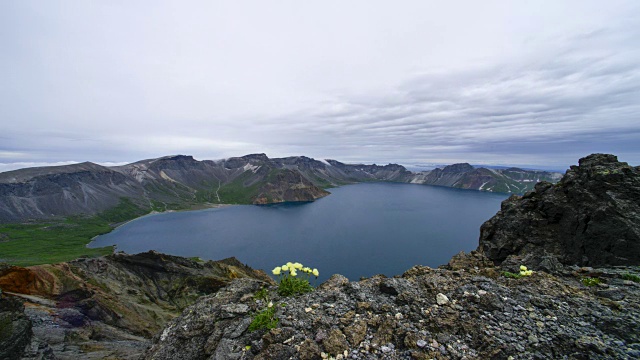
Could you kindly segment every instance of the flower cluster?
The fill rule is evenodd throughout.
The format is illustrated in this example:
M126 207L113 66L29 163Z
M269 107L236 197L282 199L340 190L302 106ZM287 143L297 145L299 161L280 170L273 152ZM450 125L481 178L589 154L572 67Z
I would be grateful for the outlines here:
M289 272L289 275L294 277L297 276L297 272L300 271L307 274L307 276L313 275L317 278L319 276L319 272L316 268L312 269L308 267L304 267L301 263L295 262L297 263L288 262L287 264L277 267L272 270L272 273L277 276L284 275L283 273Z
M310 277L313 275L317 278L319 275L319 270L306 267L300 263L296 262L295 263L289 262L284 265L276 267L271 272L278 277L279 284L278 287L278 295L285 296L298 295L313 291L313 288L309 282ZM298 272L302 272L302 276L298 276Z
M526 266L522 265L520 267L520 271L519 275L522 276L530 276L534 273L533 272L532 270L528 270Z

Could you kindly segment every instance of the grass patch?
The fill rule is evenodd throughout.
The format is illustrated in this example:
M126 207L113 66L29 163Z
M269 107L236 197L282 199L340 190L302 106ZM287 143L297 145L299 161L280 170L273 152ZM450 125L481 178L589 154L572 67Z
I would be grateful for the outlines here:
M119 205L113 208L107 210L98 215L98 218L105 220L111 223L118 223L127 221L141 216L149 212L134 204L130 199L126 198L121 198Z
M64 262L81 257L96 257L113 253L113 247L107 247L91 249L86 247L93 237L110 232L113 228L112 223L120 223L132 219L147 213L128 199L123 198L119 205L93 217L72 217L62 220L20 224L0 224L0 233L5 239L0 245L0 261L20 266L26 266Z
M264 182L260 181L250 186L245 186L244 182L248 180L254 174L248 171L229 183L222 185L218 192L221 202L225 204L252 204L252 198L258 194L258 187Z
M622 278L625 280L629 280L638 283L640 283L640 276L635 275L630 273L626 273L622 275Z
M586 278L582 278L581 281L583 284L584 285L590 287L595 286L601 283L601 281L599 278L595 278L587 277Z
M268 330L277 327L279 319L275 315L275 306L271 306L259 312L254 316L252 321L248 329L253 332L257 330L264 329Z

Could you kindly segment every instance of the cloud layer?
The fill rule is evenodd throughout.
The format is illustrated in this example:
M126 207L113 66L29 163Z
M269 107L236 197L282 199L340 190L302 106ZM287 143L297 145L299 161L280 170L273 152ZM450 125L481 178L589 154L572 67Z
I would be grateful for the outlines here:
M420 1L397 4L357 0L348 4L329 2L316 5L284 2L277 5L195 2L178 5L160 2L131 4L115 2L3 3L0 7L0 43L5 50L0 55L0 144L0 171L28 163L42 164L71 161L120 162L178 153L213 159L264 151L270 156L304 155L348 161L413 164L461 162L565 167L592 152L610 152L633 164L640 163L640 77L640 5L632 1L617 1L603 7L601 2L548 2L525 5L499 1L451 3L445 6Z

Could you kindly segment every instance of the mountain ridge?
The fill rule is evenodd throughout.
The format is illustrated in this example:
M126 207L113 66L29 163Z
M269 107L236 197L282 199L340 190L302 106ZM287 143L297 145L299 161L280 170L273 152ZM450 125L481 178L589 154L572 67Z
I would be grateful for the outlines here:
M88 162L52 167L28 168L0 173L0 222L18 222L33 219L45 219L78 215L93 215L114 207L124 198L131 200L135 205L148 211L160 211L186 209L196 206L222 204L265 204L301 201L312 201L330 194L324 189L346 184L373 181L384 181L443 186L487 191L523 193L533 188L534 183L540 180L553 181L559 179L560 174L542 171L533 171L511 168L503 170L476 168L466 163L456 164L421 172L411 172L401 165L348 164L332 159L318 160L304 156L270 158L263 153L217 160L197 160L189 155L173 155L137 161L129 164L109 167Z

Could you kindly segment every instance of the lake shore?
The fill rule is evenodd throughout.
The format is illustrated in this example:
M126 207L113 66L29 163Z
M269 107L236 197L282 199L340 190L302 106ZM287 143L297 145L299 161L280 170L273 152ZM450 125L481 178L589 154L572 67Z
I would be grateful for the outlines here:
M148 213L138 217L120 223L112 224L112 229L110 232L120 227L147 217L162 214L181 212L195 211L202 210L219 208L223 208L238 205L236 204L197 204L185 209L176 210L156 211L152 211ZM89 246L97 237L108 234L108 233L96 235L91 238L89 242L85 245L87 248L91 248ZM115 244L114 247L115 250Z

